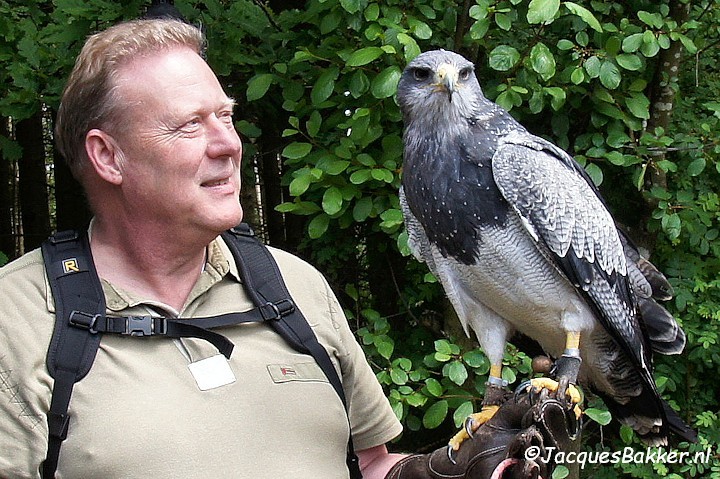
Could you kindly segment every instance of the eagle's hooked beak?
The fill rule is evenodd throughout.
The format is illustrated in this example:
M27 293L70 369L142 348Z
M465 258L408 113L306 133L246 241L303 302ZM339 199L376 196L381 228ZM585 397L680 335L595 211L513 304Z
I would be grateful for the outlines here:
M444 88L448 94L448 99L451 103L453 94L455 91L459 75L457 68L450 64L443 64L438 68L437 73L438 85Z

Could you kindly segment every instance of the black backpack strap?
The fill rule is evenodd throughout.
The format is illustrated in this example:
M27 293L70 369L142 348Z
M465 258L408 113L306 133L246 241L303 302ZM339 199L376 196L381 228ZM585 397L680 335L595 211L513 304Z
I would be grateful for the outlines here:
M238 265L239 273L247 291L256 306L277 311L276 315L268 323L296 350L312 355L326 376L340 398L347 412L347 402L342 383L324 347L320 344L311 328L299 309L295 307L275 260L267 248L256 239L250 226L244 223L222 234ZM351 434L348 441L347 454L347 462L351 479L362 478L358 459L355 453ZM285 315L281 312L280 308L285 308Z
M105 313L105 298L91 257L87 235L72 231L68 231L55 234L41 245L48 278L56 308L56 323L48 351L47 362L48 371L54 379L54 384L50 409L47 416L49 432L48 454L42 466L41 476L46 479L53 478L56 470L61 443L66 438L69 421L67 411L75 382L79 381L89 372L95 357L101 338L101 334L89 334L85 331L70 326L69 318L72 311L78 310L101 314Z

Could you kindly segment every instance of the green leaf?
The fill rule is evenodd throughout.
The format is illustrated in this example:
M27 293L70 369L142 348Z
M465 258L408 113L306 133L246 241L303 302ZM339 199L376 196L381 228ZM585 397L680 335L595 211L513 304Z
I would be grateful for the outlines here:
M650 101L644 94L640 93L634 93L626 99L625 102L628 109L635 117L647 120L650 118L650 111L649 113Z
M558 464L553 471L550 479L563 479L567 478L570 474L569 468L561 464Z
M314 217L308 225L308 234L311 239L317 239L321 237L327 230L329 225L330 217L324 213Z
M599 166L594 163L588 163L585 167L585 169L595 185L598 186L603 183L603 173Z
M266 73L256 75L249 80L246 93L247 101L253 101L262 98L267 92L274 79L274 75Z
M587 408L584 412L589 418L593 420L599 424L604 426L609 424L612 418L611 413L608 411L595 408Z
M541 24L552 23L552 22L560 7L560 0L531 0L528 8L527 19L530 24Z
M289 191L292 196L299 196L303 194L309 187L309 186L313 181L312 177L308 174L296 177L292 180L289 186Z
M381 48L377 47L367 47L356 51L352 53L349 57L346 62L346 67L357 67L365 65L375 60L384 54L384 52Z
M640 52L647 58L651 58L657 55L660 49L658 41L654 34L650 31L646 31L643 35L643 43L640 48Z
M464 422L474 411L472 401L465 401L454 411L453 415L453 419L456 427L460 427Z
M640 20L644 23L650 26L658 29L662 28L664 23L662 16L658 13L650 13L646 11L640 10L637 15Z
M415 35L416 38L423 40L429 40L432 36L432 30L428 24L414 18L409 18L408 23L410 27L411 32Z
M600 76L601 63L600 59L595 55L589 57L584 61L583 65L586 71L591 78L596 78Z
M703 157L699 157L692 161L688 166L687 173L691 176L697 176L702 173L706 166L706 159Z
M446 364L443 368L443 374L447 377L453 382L459 386L462 386L468 378L468 374L467 370L465 366L461 361L456 360Z
M390 337L384 336L380 339L376 338L375 344L379 354L383 357L387 359L391 357L394 350L394 342Z
M482 351L476 349L470 351L463 354L463 359L467 365L473 368L478 368L484 365L490 363L486 356Z
M281 155L286 158L293 160L302 158L306 156L312 149L312 145L310 143L302 142L293 142L285 147L282 152Z
M371 83L371 91L373 96L379 99L391 97L396 92L398 83L402 73L399 67L395 66L390 66L377 75Z
M323 209L328 215L332 216L338 213L342 209L343 203L343 199L341 191L337 187L333 186L328 188L323 195L322 204Z
M361 0L340 0L340 4L344 10L351 14L358 13L362 7L364 2Z
M335 81L339 75L339 71L336 67L329 68L320 75L313 86L311 93L311 98L312 104L317 106L322 103L330 97L334 91Z
M403 385L407 383L409 378L406 372L401 369L397 368L391 368L390 372L390 376L393 383L397 385Z
M445 400L440 400L428 408L422 419L423 425L426 429L434 429L441 425L448 413L448 402Z
M500 45L491 51L489 57L489 64L492 69L499 71L507 71L513 68L517 64L521 57L517 49L507 45Z
M373 209L373 203L372 198L368 196L365 196L357 200L353 209L353 217L356 222L362 222L366 220L370 215Z
M570 50L574 48L574 43L569 40L565 39L560 39L557 43L557 47L561 50L566 51Z
M533 70L540 75L542 79L546 81L555 75L556 67L555 59L551 51L545 44L540 42L533 46L530 53L530 59Z
M633 430L630 426L624 425L623 424L620 428L620 436L624 444L631 444L633 439L634 434Z
M363 170L358 170L352 173L350 177L350 182L353 184L359 185L364 183L371 179L371 175L372 171L371 169L361 169Z
M619 54L615 59L619 66L626 70L633 71L637 71L641 69L643 64L642 59L636 55L632 54Z
M311 114L310 117L306 123L307 132L310 137L316 137L319 132L322 121L322 117L318 111L314 110Z
M331 157L326 157L319 161L317 165L319 169L320 167L327 175L335 176L340 174L345 171L350 164L350 162L345 160L337 160Z
M632 53L638 51L643 44L643 33L637 33L629 36L624 39L622 43L622 48L624 52L628 53Z
M444 389L441 383L437 380L433 378L428 378L425 382L428 391L432 396L439 397L442 395Z
M599 22L596 18L593 13L584 7L572 2L564 2L564 4L569 11L574 14L578 16L594 30L602 34L603 30Z
M621 79L621 75L619 70L613 62L609 61L603 61L600 68L600 76L599 74L600 81L606 88L611 89L616 89L620 85Z
M499 28L503 30L508 31L512 28L512 22L511 18L507 15L502 13L496 13L494 16L495 23L497 24Z
M570 78L572 83L576 85L583 83L585 76L582 68L575 68L571 74Z

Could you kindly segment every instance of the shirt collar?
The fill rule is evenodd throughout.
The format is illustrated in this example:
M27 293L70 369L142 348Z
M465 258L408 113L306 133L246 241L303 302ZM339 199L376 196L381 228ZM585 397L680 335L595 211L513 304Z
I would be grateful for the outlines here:
M237 267L232 259L232 254L219 236L208 245L205 265L204 269L186 300L185 307L205 293L214 285L220 281L227 275L239 282L239 277ZM158 302L139 297L102 279L102 284L106 299L107 309L114 312L119 312L127 308L142 305L155 306L168 310L168 306Z

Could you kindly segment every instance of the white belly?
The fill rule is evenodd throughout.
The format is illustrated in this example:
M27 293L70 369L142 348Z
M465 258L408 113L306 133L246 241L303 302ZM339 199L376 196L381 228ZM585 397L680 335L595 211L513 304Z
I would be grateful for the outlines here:
M533 239L527 234L517 218L513 218L508 228L484 230L477 265L465 265L452 261L435 261L448 266L438 267L443 284L455 283L448 293L455 289L456 300L452 304L461 303L459 314L462 323L477 332L489 328L501 317L510 327L538 341L548 354L559 356L565 348L566 331L588 332L595 328L596 321L590 309L568 281L538 249ZM486 310L482 312L467 305L474 300L483 304ZM486 345L482 344L482 334L477 335L484 350Z

